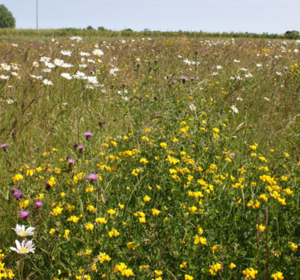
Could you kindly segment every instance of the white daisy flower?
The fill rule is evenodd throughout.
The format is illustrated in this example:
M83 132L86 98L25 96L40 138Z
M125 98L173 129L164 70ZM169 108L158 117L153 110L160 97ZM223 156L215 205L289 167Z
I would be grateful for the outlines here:
M49 79L44 79L43 82L45 85L53 85L52 81L48 80Z
M34 245L32 242L33 241L23 240L21 244L18 240L15 240L16 246L18 248L12 247L9 248L19 254L26 254L32 252L30 253L35 253L34 250L35 250Z
M100 56L104 55L104 52L103 51L99 49L95 49L93 52L93 54L100 57Z
M72 52L69 50L62 50L59 52L63 55L67 56L71 56Z
M234 113L238 114L239 112L237 108L233 105L230 107L233 111L233 113Z
M34 232L35 228L30 226L26 229L25 230L25 225L18 225L17 223L16 228L12 228L16 233L18 236L23 237L30 236L34 235Z

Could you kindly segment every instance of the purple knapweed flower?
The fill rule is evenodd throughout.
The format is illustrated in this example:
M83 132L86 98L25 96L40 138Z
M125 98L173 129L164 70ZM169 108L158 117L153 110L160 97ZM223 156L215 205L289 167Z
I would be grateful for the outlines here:
M98 180L98 175L92 173L93 174L89 174L87 177L87 179L91 181L92 185L93 184Z
M74 165L75 159L69 158L67 158L69 164L68 167L69 169L73 169Z
M83 135L86 136L86 140L89 141L90 141L92 136L95 135L90 131L85 132Z
M78 148L77 149L82 153L83 153L85 146L84 145L80 145L76 147Z
M48 182L45 183L46 187L46 189L48 192L51 188L52 187L50 183Z
M14 191L13 196L17 199L18 199L22 198L23 194L24 193L20 190L16 190L18 191Z
M0 148L2 148L6 153L7 149L8 145L9 144L5 143L1 145L0 144Z
M196 79L194 77L190 77L190 79L192 82Z
M43 205L44 204L40 201L36 201L35 204L36 209L40 209Z
M13 187L13 189L12 187L10 191L13 193L17 191L20 191L18 187Z
M25 210L21 210L19 216L21 218L25 220L29 217L30 213L29 211Z

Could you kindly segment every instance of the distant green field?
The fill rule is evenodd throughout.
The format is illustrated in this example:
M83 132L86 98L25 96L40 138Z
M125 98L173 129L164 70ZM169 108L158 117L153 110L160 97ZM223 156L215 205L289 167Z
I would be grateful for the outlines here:
M121 31L114 31L105 29L101 30L92 29L90 30L84 29L66 28L64 29L44 29L40 30L30 29L0 29L0 40L8 40L8 41L17 39L20 40L47 40L47 38L63 38L76 35L83 37L85 41L91 41L96 40L100 37L106 39L104 40L131 38L137 38L150 37L163 39L166 38L173 38L184 37L197 39L210 38L236 38L269 39L285 39L285 40L298 38L295 34L273 34L263 33L261 34L251 33L233 32L213 33L198 31L200 32L178 31L175 32L171 31L153 31L147 30L138 32L128 29Z

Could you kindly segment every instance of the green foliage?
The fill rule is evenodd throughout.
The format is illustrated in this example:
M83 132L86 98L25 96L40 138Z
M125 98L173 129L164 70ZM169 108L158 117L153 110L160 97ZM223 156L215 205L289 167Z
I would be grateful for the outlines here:
M7 8L6 6L2 5L0 5L0 28L15 28L16 24L16 21L12 14Z
M146 31L136 32L129 28L122 31L114 31L100 27L100 29L96 30L94 28L84 29L69 28L50 30L38 30L40 31L32 30L10 30L0 29L0 36L8 36L12 41L14 38L29 40L33 38L46 38L59 37L72 36L75 34L81 36L88 36L88 40L97 40L97 37L106 38L118 39L126 37L139 38L145 37L158 38L162 39L165 38L175 38L179 36L194 39L225 38L238 38L261 39L285 39L284 35L276 34L269 34L265 33L261 34L249 33L233 33L235 32L227 33L228 32L218 33L197 32L181 31L175 32L167 31L169 32L155 31Z
M94 30L94 28L90 25L85 29L90 30Z
M298 39L300 36L299 31L292 30L294 31L288 31L284 34L284 38L289 39Z

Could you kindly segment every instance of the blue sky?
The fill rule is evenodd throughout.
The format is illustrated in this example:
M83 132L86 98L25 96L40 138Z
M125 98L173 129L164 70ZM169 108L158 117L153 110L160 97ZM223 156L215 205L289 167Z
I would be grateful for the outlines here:
M90 25L96 28L100 26L114 30L121 30L127 28L139 31L147 28L151 30L172 31L183 30L190 31L221 32L235 32L276 33L281 34L289 30L300 30L300 0L253 0L249 1L237 0L151 0L144 1L140 0L39 0L39 27L43 29L60 28L68 27L85 28ZM17 23L17 28L36 28L36 0L0 0L0 4L4 4L15 16Z

